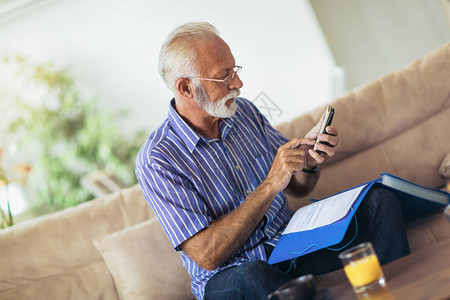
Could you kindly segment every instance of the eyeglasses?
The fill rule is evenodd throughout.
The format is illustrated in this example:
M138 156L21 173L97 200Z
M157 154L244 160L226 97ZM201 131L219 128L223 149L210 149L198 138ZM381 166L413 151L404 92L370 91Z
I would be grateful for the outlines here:
M227 85L229 85L232 79L233 80L236 74L238 76L242 68L242 66L234 66L233 71L233 72L222 79L204 78L196 77L192 77L192 79L202 80L218 82L221 82Z

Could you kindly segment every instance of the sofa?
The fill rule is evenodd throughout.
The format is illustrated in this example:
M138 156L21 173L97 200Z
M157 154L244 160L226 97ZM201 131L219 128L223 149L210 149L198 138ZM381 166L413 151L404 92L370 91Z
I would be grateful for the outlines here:
M137 186L134 186L71 208L15 225L0 232L0 299L192 299L189 276L181 264L178 252L174 251ZM364 85L329 103L335 107L336 114L333 123L339 130L340 142L337 148L337 154L322 167L320 180L312 193L304 198L289 197L290 206L294 210L309 203L309 198L320 199L356 185L379 177L380 173L387 172L428 187L441 188L446 184L445 172L450 169L450 42L401 70ZM412 252L450 237L450 227L441 210L413 219L407 226L407 232ZM322 106L276 127L289 138L303 136L319 119L326 106ZM317 276L318 286L329 287L346 278L331 273Z

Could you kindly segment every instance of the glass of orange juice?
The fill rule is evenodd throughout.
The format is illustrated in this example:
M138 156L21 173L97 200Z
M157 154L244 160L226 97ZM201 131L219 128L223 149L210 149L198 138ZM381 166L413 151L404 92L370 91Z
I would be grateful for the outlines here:
M339 256L344 266L344 270L356 294L361 293L372 289L385 287L386 285L384 276L378 259L371 243L367 242L351 248L339 254Z

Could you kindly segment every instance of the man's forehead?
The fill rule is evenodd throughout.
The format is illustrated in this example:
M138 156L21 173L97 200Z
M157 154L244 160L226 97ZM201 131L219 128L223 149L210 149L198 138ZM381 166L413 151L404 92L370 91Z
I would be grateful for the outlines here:
M196 42L196 45L198 57L198 61L199 65L205 67L205 65L210 69L220 69L234 66L234 58L229 47L220 37L217 37L213 40L200 40Z

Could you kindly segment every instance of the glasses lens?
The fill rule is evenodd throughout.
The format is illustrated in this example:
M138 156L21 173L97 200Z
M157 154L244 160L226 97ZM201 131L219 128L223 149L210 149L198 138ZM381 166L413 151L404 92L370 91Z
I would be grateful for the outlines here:
M232 78L230 79L234 79L235 75L239 75L240 71L240 70L243 68L239 66L235 66L233 72L230 77Z
M239 75L242 68L243 67L237 66L234 68L234 71L233 78L236 74Z
M234 79L235 75L239 75L240 71L242 68L243 67L235 66L233 70L233 71L234 72L229 75L224 79L224 83L229 84L232 79Z

